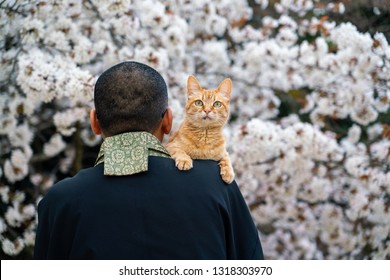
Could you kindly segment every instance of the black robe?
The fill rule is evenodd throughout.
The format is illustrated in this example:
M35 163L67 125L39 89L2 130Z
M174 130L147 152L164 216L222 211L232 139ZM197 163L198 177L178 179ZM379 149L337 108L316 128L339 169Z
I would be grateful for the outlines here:
M194 168L188 171L180 171L176 168L173 159L150 156L148 171L129 176L112 177L103 175L104 163L81 171L74 177L60 181L51 188L38 205L38 225L34 255L36 259L263 259L263 253L258 234L247 206L235 182L229 185L225 184L220 177L218 164L214 161L202 160L194 161Z

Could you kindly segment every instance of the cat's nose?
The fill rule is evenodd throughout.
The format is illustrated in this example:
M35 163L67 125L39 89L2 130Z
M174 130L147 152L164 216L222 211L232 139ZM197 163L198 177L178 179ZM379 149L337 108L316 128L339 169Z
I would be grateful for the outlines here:
M209 108L205 108L204 111L207 115L208 114L211 112L211 109Z

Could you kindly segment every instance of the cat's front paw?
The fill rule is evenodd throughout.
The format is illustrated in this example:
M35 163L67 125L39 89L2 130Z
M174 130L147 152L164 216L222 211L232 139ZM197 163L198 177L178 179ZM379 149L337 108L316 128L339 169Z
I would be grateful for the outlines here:
M187 157L183 157L177 158L175 159L176 167L180 170L187 170L192 169L193 165L193 163L192 159L188 156Z
M233 182L235 176L233 168L229 165L220 165L220 174L222 178L225 183L229 184Z

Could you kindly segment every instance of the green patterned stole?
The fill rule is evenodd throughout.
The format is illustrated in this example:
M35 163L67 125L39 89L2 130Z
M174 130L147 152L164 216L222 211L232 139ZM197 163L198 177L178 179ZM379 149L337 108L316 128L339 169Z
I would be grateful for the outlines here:
M127 133L120 134L105 138L102 144L96 161L95 166L103 162L104 162L104 175L115 176L121 176L130 175L146 171L148 170L148 156L158 156L170 158L169 154L158 139L153 135L147 132L129 132Z

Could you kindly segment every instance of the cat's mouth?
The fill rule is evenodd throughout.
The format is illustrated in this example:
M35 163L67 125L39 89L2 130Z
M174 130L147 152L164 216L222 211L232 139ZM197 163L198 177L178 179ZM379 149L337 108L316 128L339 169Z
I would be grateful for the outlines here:
M203 112L202 117L203 120L212 120L211 114L212 116L211 112Z

